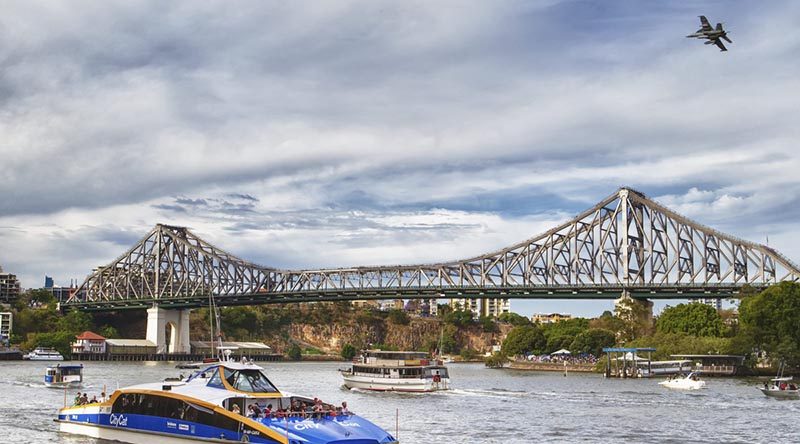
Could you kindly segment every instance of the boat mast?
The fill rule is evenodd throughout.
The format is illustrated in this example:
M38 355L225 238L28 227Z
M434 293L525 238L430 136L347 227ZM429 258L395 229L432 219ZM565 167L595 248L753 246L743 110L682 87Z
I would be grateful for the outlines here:
M220 359L220 352L217 352L218 348L222 346L222 335L220 315L219 309L215 302L213 294L209 294L209 319L211 339L210 343L211 345L211 357L213 358ZM215 336L215 323L217 332Z

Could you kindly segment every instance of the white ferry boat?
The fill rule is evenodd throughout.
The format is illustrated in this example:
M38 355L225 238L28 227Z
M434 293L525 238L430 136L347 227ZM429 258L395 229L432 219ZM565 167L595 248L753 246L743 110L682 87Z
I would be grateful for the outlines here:
M42 347L38 347L27 354L23 355L23 359L29 360L50 361L63 361L64 359L62 355L59 352L52 348Z
M350 389L354 388L377 391L420 392L428 392L449 389L449 378L448 369L444 366L442 361L429 359L428 354L423 352L397 351L368 350L363 352L357 362L349 369L340 371L344 380L344 386Z
M151 444L155 442L169 444L196 442L232 443L237 442L295 444L381 444L398 443L393 436L362 417L318 400L280 392L256 365L231 362L219 362L210 364L183 380L139 385L116 390L107 401L59 409L57 420L61 432L131 443Z
M82 374L83 366L82 364L74 365L59 365L48 367L44 377L44 383L47 387L62 388L76 388L81 386L82 382Z

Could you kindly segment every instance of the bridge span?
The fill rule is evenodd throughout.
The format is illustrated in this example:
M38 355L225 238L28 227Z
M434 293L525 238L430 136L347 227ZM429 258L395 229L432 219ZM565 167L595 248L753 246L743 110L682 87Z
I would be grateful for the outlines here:
M187 309L209 305L211 301L221 306L298 302L404 298L503 298L616 299L623 295L641 299L725 297L736 293L745 285L760 289L776 282L800 279L800 267L770 247L740 239L687 219L630 188L622 188L571 220L541 234L503 249L468 259L433 264L297 270L287 270L257 265L237 257L204 241L186 228L159 224L134 246L107 265L97 268L65 302L62 307L85 310L154 309Z

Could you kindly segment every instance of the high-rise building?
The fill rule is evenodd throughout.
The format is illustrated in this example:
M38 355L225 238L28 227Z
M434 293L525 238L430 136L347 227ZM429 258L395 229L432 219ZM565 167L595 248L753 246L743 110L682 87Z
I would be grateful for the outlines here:
M46 275L45 277L45 281L44 288L51 288L54 286L54 282L52 277Z
M8 347L9 340L13 327L13 314L10 312L0 312L0 343Z
M20 284L15 274L3 272L2 266L0 268L0 302L5 303L13 303L18 299L20 292Z
M697 302L702 303L708 305L712 307L718 311L722 309L722 299L720 298L703 298L705 299L701 299L697 300Z
M482 316L490 317L494 318L498 317L504 313L510 312L510 300L498 298L483 298L477 299L461 298L451 299L450 307L459 308L466 311L471 311L476 319Z

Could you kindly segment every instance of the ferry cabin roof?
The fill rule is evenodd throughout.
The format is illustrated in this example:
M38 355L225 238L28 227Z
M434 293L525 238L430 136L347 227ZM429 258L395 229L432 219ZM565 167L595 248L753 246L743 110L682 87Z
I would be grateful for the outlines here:
M366 350L364 354L369 357L373 357L382 359L393 360L401 360L426 359L429 357L427 353L423 352L395 351L385 351L377 349L378 350Z

